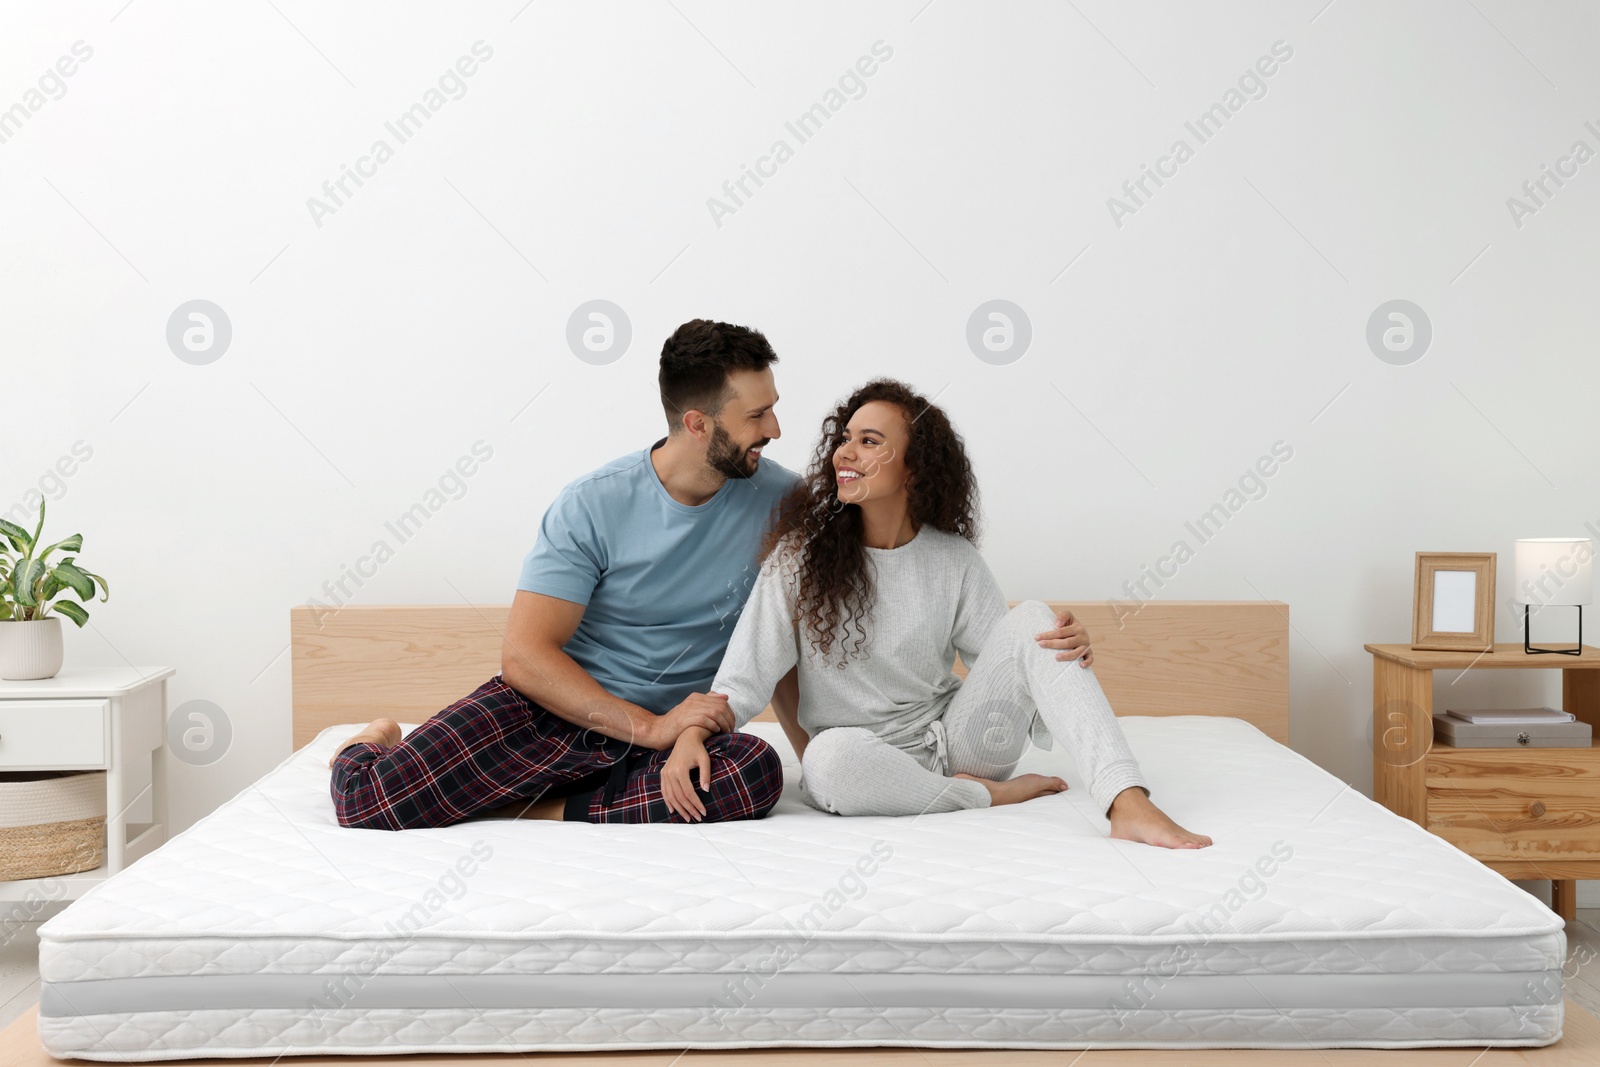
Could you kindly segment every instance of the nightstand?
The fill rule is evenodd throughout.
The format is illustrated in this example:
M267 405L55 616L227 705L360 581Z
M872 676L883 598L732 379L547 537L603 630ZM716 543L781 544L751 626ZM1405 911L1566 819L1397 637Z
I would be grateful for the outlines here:
M1374 658L1374 799L1446 840L1509 879L1552 881L1552 908L1567 922L1576 918L1576 879L1600 879L1600 649L1585 645L1580 656L1529 655L1520 644L1495 644L1493 653L1414 651L1407 645L1364 645ZM1591 748L1460 748L1433 744L1433 670L1455 672L1491 669L1560 669L1563 673L1562 708L1595 728Z
M163 843L166 835L165 767L160 755L165 743L167 707L166 680L176 672L172 667L125 667L64 670L53 678L30 681L0 681L0 771L106 770L107 812L106 863L91 871L40 879L0 881L0 901L22 901L36 910L45 903L73 899Z

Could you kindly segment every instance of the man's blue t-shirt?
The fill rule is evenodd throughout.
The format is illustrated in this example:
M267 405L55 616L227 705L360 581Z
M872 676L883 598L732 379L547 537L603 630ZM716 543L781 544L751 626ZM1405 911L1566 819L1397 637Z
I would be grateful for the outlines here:
M518 588L586 605L585 614L564 650L611 694L662 715L693 692L708 692L759 569L758 552L780 500L800 480L795 473L763 457L751 478L731 478L704 504L689 507L671 498L656 473L649 454L665 441L622 457L567 485L543 516L535 545L525 558Z

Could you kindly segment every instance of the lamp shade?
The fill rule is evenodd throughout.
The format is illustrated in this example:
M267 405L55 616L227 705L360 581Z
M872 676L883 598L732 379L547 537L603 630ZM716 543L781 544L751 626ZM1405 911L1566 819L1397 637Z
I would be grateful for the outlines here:
M1515 543L1515 602L1533 605L1579 605L1591 602L1593 546L1589 538L1571 537L1517 539Z

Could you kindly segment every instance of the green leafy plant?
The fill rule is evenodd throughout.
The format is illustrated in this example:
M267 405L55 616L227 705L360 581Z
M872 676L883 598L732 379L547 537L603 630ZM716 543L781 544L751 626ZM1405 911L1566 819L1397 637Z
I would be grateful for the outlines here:
M68 556L51 565L49 555L58 550L76 552L81 549L82 535L77 534L35 552L45 518L45 502L41 499L38 525L31 537L23 528L0 518L0 621L31 621L45 618L51 609L82 627L88 621L88 612L81 604L68 600L55 601L63 592L73 592L83 603L93 600L98 582L102 602L108 600L109 588L105 578L78 567L75 556Z

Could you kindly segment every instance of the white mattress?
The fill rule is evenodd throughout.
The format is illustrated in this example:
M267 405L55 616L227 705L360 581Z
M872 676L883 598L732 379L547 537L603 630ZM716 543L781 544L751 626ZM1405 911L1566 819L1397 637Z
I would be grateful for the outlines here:
M786 795L768 819L740 824L642 827L494 819L397 833L339 828L329 800L327 758L360 724L331 728L222 807L41 925L39 1034L52 1054L118 1062L207 1056L866 1045L997 1047L1382 1047L1549 1044L1561 1037L1564 924L1547 907L1458 850L1391 813L1241 720L1217 717L1121 718L1162 808L1217 842L1210 849L1177 851L1112 840L1068 754L1030 750L1020 769L1063 774L1071 790L1020 806L904 818L838 818L805 807L795 795L797 768L776 724L751 724L785 755Z

